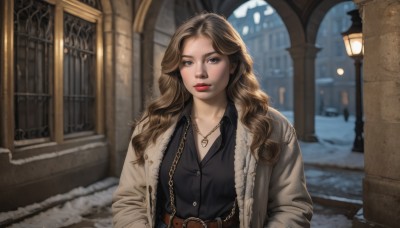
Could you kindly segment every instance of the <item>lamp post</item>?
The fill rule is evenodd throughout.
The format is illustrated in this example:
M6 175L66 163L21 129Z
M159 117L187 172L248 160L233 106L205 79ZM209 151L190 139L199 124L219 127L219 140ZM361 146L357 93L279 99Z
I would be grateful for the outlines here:
M359 15L358 10L353 10L347 13L347 14L351 16L352 24L348 30L342 33L343 38L345 45L347 54L354 59L355 68L356 84L356 111L355 132L356 136L353 145L352 151L357 152L364 152L364 143L363 130L364 126L362 110L362 99L361 76L361 68L364 50L363 42L362 25L361 19Z

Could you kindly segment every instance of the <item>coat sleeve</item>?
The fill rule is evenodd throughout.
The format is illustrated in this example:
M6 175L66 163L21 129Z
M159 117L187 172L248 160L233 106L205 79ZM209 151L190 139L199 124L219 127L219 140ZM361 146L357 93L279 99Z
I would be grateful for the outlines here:
M120 179L119 185L114 193L113 198L112 210L113 216L113 224L115 228L124 227L129 227L140 228L149 227L149 224L147 216L146 187L145 170L144 164L139 164L134 162L137 158L133 149L132 145L129 144L129 148L127 152ZM133 134L137 134L137 128Z
M304 175L304 168L299 145L297 139L294 128L289 124L287 134L287 141L281 148L279 159L273 168L270 185L268 200L268 223L266 227L289 227L293 228L298 227L310 227L310 223L312 215L312 201L306 187L306 183Z

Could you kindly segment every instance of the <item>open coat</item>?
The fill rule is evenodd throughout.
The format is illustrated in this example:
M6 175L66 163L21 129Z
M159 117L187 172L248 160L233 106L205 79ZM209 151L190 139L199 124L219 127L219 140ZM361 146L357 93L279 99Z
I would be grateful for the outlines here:
M235 186L239 210L240 228L253 227L310 227L310 222L312 215L312 201L306 188L303 163L294 128L278 111L269 107L268 114L271 120L272 130L271 139L281 143L281 148L278 161L273 165L269 165L259 162L257 157L251 154L250 147L253 137L246 127L240 121L241 113L238 108L238 123L236 135L236 144L234 165L235 169ZM119 185L114 194L112 207L114 227L132 227L136 228L147 227L154 227L156 216L156 206L159 169L165 151L175 128L176 123L157 139L157 143L149 145L144 154L145 164L139 164L134 162L137 158L131 144L128 149ZM141 126L137 126L133 135L140 133Z

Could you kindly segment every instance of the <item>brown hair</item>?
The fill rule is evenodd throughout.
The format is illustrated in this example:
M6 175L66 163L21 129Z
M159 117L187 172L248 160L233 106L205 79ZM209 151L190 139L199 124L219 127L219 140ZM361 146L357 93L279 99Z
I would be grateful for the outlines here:
M162 69L159 83L160 97L153 101L148 107L141 121L144 121L142 131L132 138L132 145L138 158L139 163L143 163L143 153L149 142L156 143L157 138L173 124L174 117L178 116L187 102L190 100L192 95L187 91L183 84L179 70L183 41L188 38L201 35L212 39L214 49L219 53L228 56L230 63L236 66L234 73L230 77L227 89L227 98L240 107L241 117L240 121L245 125L254 136L251 145L251 152L262 161L271 163L276 160L279 150L278 144L270 139L271 131L271 125L267 115L269 100L267 95L260 89L259 84L253 72L253 62L241 37L227 20L221 16L213 13L204 13L191 18L179 27L173 36L167 48L161 64Z

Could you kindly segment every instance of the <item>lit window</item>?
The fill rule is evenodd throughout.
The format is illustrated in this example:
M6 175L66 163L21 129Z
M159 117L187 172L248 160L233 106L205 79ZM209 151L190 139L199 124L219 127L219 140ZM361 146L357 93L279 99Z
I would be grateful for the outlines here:
M260 22L260 13L259 12L255 12L253 15L254 22L255 24L259 24Z
M247 35L249 31L249 27L248 26L244 26L242 32L243 35Z

